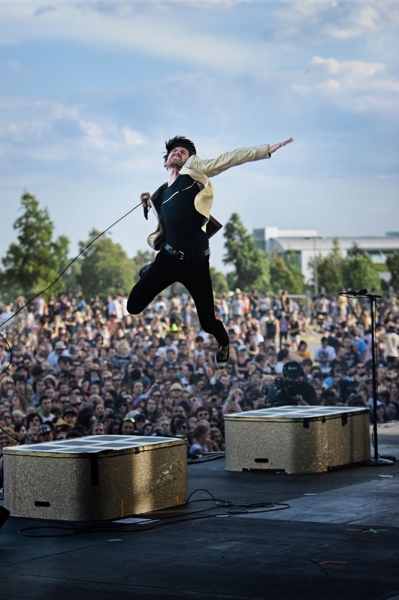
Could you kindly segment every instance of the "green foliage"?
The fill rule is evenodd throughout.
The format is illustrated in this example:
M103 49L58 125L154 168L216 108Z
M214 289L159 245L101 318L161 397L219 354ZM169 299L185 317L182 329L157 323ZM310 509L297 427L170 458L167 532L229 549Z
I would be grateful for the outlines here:
M120 244L114 243L109 237L103 236L84 252L80 261L81 271L76 277L77 281L80 286L85 297L88 298L98 295L104 300L108 295L123 294L127 294L132 288L134 283L133 276L137 276L140 266L136 265L134 260L130 260ZM97 236L100 232L94 229L89 234L90 240ZM84 248L88 242L80 242L80 249Z
M15 222L13 226L18 232L18 243L12 243L2 261L5 268L1 275L1 284L7 295L23 294L25 296L30 296L41 291L57 278L59 274L66 265L69 245L68 237L62 236L53 241L54 225L49 216L48 209L39 209L39 203L33 195L26 193L22 197L21 201L23 213ZM61 278L46 295L60 292L64 287L63 279Z
M278 293L282 290L287 290L293 294L302 294L304 287L304 279L295 256L295 252L289 251L284 258L276 253L272 254L270 261L270 281L271 287L274 293Z
M217 271L214 267L210 267L210 272L212 283L213 289L216 295L224 294L229 292L229 288L228 283L225 276L221 272Z
M316 258L317 270L319 289L324 288L327 293L337 293L343 290L344 288L343 274L346 261L342 255L337 237L333 242L333 248L330 254L324 257L319 256ZM314 270L314 260L310 262Z
M349 249L347 253L347 256L350 257L359 256L368 257L368 253L365 250L361 249L354 241L352 248Z
M359 289L363 288L380 290L381 286L381 281L377 271L374 266L369 256L363 252L356 252L351 254L345 262L343 273L343 281L345 289Z
M226 275L226 279L229 290L235 290L237 286L237 277L235 272L228 272Z
M233 264L235 269L235 279L234 286L245 290L258 289L259 291L266 290L269 286L269 263L264 253L257 248L252 236L245 228L238 214L233 213L225 227L224 233L226 254L223 259L224 264ZM230 276L228 283L232 283L232 277Z
M387 258L386 264L391 274L390 284L395 290L399 290L399 252L396 252L395 254Z
M155 260L155 252L148 250L143 251L138 251L133 260L133 281L136 282L139 280L139 273L142 268Z
M76 296L82 293L78 278L81 273L81 263L79 259L72 263L63 276L64 285L64 289L69 294Z
M348 256L344 258L340 250L339 241L335 238L333 250L325 257L318 256L316 260L318 277L319 289L324 288L327 293L336 293L343 290L348 289L366 288L371 289L380 289L381 285L381 281L378 272L367 253L355 244L348 252Z

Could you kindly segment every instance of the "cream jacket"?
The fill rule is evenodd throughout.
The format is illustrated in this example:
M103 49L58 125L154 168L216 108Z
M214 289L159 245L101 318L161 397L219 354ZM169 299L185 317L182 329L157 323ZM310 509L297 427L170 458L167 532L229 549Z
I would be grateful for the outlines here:
M204 223L202 228L210 237L222 227L211 215L211 211L213 203L213 188L209 178L215 176L232 167L249 162L270 158L269 144L259 146L240 148L232 151L226 152L214 159L202 160L197 156L192 154L180 171L182 175L187 174L194 180L200 183L201 190L199 191L194 200L194 206L199 213L204 216ZM151 247L156 250L160 250L163 246L165 242L164 237L164 229L160 209L162 201L162 192L168 186L165 182L161 187L157 189L151 197L151 203L158 220L158 225L157 230L148 237L148 242Z

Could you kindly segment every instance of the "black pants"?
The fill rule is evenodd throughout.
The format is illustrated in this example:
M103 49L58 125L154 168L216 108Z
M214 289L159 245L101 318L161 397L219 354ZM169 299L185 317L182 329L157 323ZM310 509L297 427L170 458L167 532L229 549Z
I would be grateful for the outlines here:
M199 320L204 331L213 335L221 346L228 345L229 341L228 335L221 321L215 317L214 300L209 267L209 257L204 257L196 261L182 260L169 254L166 250L161 250L157 255L154 262L131 291L127 304L127 309L130 314L138 314L144 310L152 300L166 288L175 282L179 282L185 286L192 297L195 303Z

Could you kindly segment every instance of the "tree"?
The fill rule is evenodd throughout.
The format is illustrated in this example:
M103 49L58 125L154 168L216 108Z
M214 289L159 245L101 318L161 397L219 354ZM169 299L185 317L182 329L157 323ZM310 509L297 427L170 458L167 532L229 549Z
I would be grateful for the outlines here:
M148 250L143 251L138 251L133 260L133 279L136 283L139 279L139 273L142 268L155 260L155 252Z
M301 272L294 253L290 251L284 258L276 253L273 253L270 260L270 282L272 290L277 293L281 290L286 290L290 293L295 294L300 294L303 292L304 282L303 276Z
M367 253L359 249L354 245L350 252L348 257L344 264L343 275L343 283L345 289L360 289L364 288L371 289L375 289L379 290L381 287L381 281L377 271Z
M216 268L211 266L210 271L213 289L216 295L221 295L229 292L229 287L225 276L220 272L215 269Z
M2 286L10 295L21 294L28 296L39 292L55 280L66 265L69 245L69 239L63 235L53 240L54 225L50 218L47 208L39 209L39 203L33 195L26 193L22 196L21 202L24 212L14 223L13 228L19 232L17 238L19 243L12 243L2 261L5 268L1 277ZM48 294L56 293L65 287L61 277L58 282L49 290Z
M79 259L78 259L70 265L67 270L63 276L64 288L69 295L77 296L82 293L80 285L78 281L79 276L81 273L81 263Z
M77 281L80 286L85 297L88 298L98 295L104 300L108 295L126 294L130 291L134 283L133 277L138 274L139 268L127 255L120 244L114 243L108 236L102 236L84 252L80 261L81 267L81 272L77 276ZM91 240L101 233L93 228L89 234ZM86 246L88 242L80 242L80 248L81 250Z
M396 290L399 290L399 252L396 253L388 257L386 263L391 275L390 285Z
M225 227L224 235L225 239L225 247L226 253L223 259L224 264L233 264L235 268L234 279L234 287L238 287L244 290L249 290L253 289L264 290L269 287L269 266L268 261L264 253L258 249L252 236L245 228L238 214L233 213ZM231 274L229 272L228 277L229 286L233 283Z
M320 256L316 257L316 263L319 287L325 289L326 293L338 293L344 289L343 274L346 261L342 255L338 239L336 237L333 241L333 250L326 256L322 257ZM310 262L314 266L314 260Z

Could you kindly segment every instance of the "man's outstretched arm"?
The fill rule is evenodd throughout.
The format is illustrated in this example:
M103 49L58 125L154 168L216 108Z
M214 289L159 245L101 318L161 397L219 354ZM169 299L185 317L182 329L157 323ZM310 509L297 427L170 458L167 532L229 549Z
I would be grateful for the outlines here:
M270 146L269 149L270 154L274 153L275 151L284 146L294 141L293 137L283 142L273 145Z
M270 158L271 154L280 148L292 142L293 137L283 142L272 145L267 144L259 146L239 148L235 150L224 153L215 159L205 160L194 158L192 166L189 159L185 165L189 169L191 166L195 169L202 171L209 177L215 176L232 167L254 161Z

